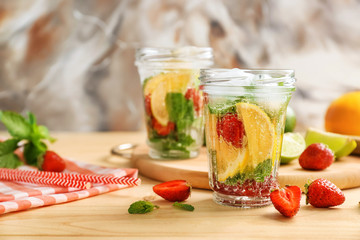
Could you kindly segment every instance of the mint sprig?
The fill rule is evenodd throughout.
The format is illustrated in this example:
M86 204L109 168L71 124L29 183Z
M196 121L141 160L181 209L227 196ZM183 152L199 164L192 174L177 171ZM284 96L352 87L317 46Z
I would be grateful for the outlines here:
M159 206L155 205L152 203L148 201L140 201L142 200L135 202L131 204L128 210L128 213L133 214L144 214L150 212L154 210L154 208L159 208Z
M40 156L44 154L47 150L47 146L42 140L48 140L53 143L56 140L50 136L47 128L41 125L37 125L36 117L32 113L28 113L28 119L17 113L10 111L0 111L0 121L4 124L12 138L0 143L0 167L11 168L15 168L22 164L18 156L13 153L18 147L19 142L22 142L24 149L24 157L27 164L35 166L38 166L38 160Z
M194 211L195 208L191 205L190 204L186 204L179 202L175 202L173 205L174 207L188 211Z

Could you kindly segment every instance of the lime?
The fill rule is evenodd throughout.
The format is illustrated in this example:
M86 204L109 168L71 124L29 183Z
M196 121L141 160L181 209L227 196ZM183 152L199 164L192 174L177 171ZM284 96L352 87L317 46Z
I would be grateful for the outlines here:
M294 111L289 105L287 108L286 114L285 131L286 132L293 132L294 129L296 125L296 116Z
M276 135L274 126L271 121L269 117L261 108L256 105L244 102L240 102L236 104L238 116L243 122L247 138L249 153L249 157L254 167L260 163L272 157L273 148L276 140Z
M281 154L281 164L286 164L299 157L304 150L306 146L305 140L304 140L303 136L299 133L291 133L289 132L284 134L283 139Z
M338 134L327 132L312 128L309 128L306 133L305 140L307 146L313 143L323 143L327 145L334 153L337 158L349 155L356 147L357 145L355 140L349 136Z
M166 107L165 100L167 93L172 92L179 92L184 94L193 75L191 71L187 70L182 70L184 71L164 73L154 77L150 82L146 84L144 91L144 95L151 94L151 101L150 101L152 113L153 113L154 117L161 125L166 126L169 120L169 116Z

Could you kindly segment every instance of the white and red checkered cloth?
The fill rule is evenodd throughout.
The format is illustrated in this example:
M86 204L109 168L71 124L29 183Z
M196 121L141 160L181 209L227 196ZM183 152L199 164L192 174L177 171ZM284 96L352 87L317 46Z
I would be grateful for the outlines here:
M85 190L81 190L74 188L41 185L9 181L0 181L0 214L29 209L38 207L51 205L69 202L85 198L94 196L116 190L126 188L129 186L117 184L95 184L89 189ZM66 160L66 168L64 172L72 173L95 174L101 174L118 177L132 177L136 178L138 174L138 170L129 168L125 169L119 169L107 168L89 164L68 160ZM22 166L18 169L31 169L31 167L26 166Z

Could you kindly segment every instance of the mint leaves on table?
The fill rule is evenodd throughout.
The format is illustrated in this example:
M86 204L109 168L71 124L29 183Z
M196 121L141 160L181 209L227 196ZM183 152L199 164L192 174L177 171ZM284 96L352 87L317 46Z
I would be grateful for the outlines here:
M188 211L194 211L195 208L191 205L190 204L186 204L178 202L175 202L173 205L174 207Z
M22 142L24 147L24 156L26 163L30 165L37 166L37 162L39 157L46 152L47 146L42 140L48 140L53 143L56 140L50 136L48 129L44 126L38 125L35 117L32 113L28 113L28 119L17 113L10 111L0 111L0 121L4 124L12 138L0 143L0 167L9 168L15 168L22 164L19 158L14 152L19 146L19 142Z
M150 212L154 210L154 208L158 209L160 207L148 201L140 201L142 200L135 202L131 204L128 210L128 213L133 214L144 214Z
M128 213L131 214L144 214L146 213L151 212L155 209L161 208L160 207L148 201L139 200L131 204L128 210ZM188 211L194 211L195 208L191 205L190 204L186 204L179 202L175 202L174 204L173 202L173 206L179 209L185 210Z

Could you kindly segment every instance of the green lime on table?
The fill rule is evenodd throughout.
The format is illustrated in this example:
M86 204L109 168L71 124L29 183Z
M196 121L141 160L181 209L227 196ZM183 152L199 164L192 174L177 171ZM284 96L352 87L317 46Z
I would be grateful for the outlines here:
M356 147L357 146L356 142L352 137L344 135L327 132L312 128L309 128L306 133L305 140L307 146L313 143L322 143L328 145L328 146L334 153L336 157L337 158L349 155Z
M288 106L287 109L286 114L285 131L286 132L293 132L295 128L296 124L296 115L294 111L291 107Z
M306 146L305 141L303 137L300 133L291 133L289 132L284 134L281 155L281 164L286 164L299 157L304 150Z

